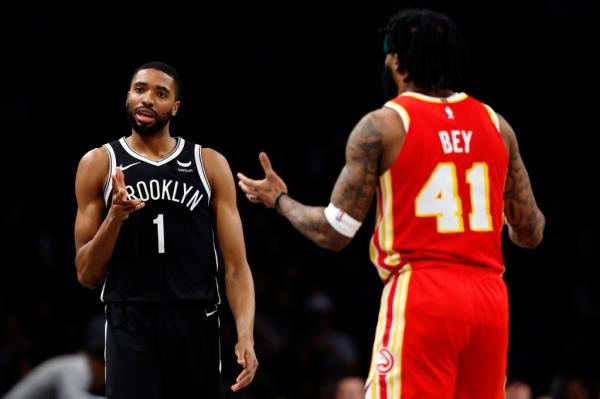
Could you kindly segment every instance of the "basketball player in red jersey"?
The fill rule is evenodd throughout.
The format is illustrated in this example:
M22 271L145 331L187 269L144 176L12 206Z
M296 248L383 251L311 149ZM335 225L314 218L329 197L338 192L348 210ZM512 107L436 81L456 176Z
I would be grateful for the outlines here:
M508 346L508 299L502 275L504 268L501 250L501 231L506 220L511 241L522 247L532 248L541 243L545 220L535 201L528 175L520 155L514 131L506 121L489 107L464 93L458 91L466 49L458 29L446 16L427 10L408 9L395 14L384 29L385 81L392 84L394 98L381 108L364 116L351 133L346 148L346 163L334 187L328 208L305 206L289 196L286 184L274 171L266 154L261 152L259 158L266 175L263 180L254 180L238 173L239 185L250 201L274 208L291 222L296 229L322 247L339 250L349 243L366 215L375 193L377 197L376 225L370 244L370 257L384 283L370 369L365 388L365 397L371 399L402 399L503 398Z

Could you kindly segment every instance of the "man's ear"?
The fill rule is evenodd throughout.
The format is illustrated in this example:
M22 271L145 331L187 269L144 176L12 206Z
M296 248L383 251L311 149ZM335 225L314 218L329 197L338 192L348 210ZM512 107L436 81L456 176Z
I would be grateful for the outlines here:
M180 105L180 101L179 100L174 103L174 104L171 111L172 116L175 116L177 113Z
M398 56L397 53L393 53L392 56L392 66L395 71L398 71L400 66L400 61Z

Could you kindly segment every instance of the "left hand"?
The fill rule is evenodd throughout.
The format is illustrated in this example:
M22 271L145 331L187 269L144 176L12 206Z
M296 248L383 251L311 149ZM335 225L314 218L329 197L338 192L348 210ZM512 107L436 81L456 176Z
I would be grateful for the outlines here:
M259 155L259 160L266 176L261 180L250 179L241 173L237 173L240 187L250 202L257 203L261 203L268 208L273 208L275 205L275 200L278 194L282 192L287 193L288 191L285 183L272 168L270 161L266 153L262 152Z
M258 366L258 361L256 357L252 343L247 341L238 341L235 347L235 351L237 358L237 363L241 365L244 369L243 370L236 379L236 383L230 387L235 392L245 387L251 383L253 379Z

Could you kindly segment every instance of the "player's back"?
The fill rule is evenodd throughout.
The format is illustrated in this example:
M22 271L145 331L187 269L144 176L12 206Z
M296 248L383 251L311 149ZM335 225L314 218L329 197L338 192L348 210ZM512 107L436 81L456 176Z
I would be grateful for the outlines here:
M508 164L508 156L499 132L497 115L489 107L463 93L457 93L445 100L407 92L386 103L386 107L396 110L403 119L406 134L400 153L390 168L381 175L378 191L377 221L370 248L371 258L383 279L409 263L413 269L435 265L458 264L500 271L504 271L500 242L503 223L503 205L504 185Z

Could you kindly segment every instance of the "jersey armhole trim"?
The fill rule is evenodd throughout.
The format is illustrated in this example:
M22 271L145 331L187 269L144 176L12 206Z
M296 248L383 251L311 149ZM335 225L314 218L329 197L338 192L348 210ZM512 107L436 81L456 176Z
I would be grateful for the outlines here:
M195 144L194 154L196 165L198 172L200 178L208 195L208 201L210 204L211 194L211 188L206 174L204 165L201 153L202 149L201 145Z
M405 134L408 134L409 129L410 125L410 117L408 113L405 108L397 103L392 101L389 101L385 103L384 107L389 108L397 112L399 115L402 121L405 132Z
M500 132L500 128L498 115L496 113L491 107L486 104L483 104L487 111L490 118L492 122L496 128L498 132Z
M112 177L116 171L116 157L113 149L111 145L107 143L103 145L104 148L107 152L109 156L109 167L108 174L105 181L103 195L104 193L104 201L106 206L108 206L108 202L112 191Z

